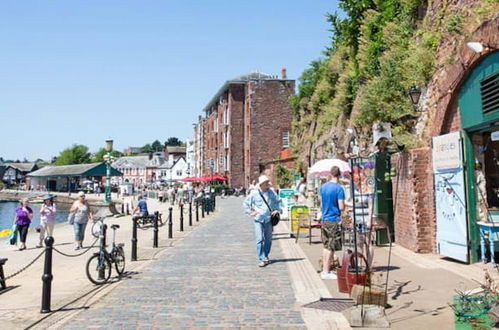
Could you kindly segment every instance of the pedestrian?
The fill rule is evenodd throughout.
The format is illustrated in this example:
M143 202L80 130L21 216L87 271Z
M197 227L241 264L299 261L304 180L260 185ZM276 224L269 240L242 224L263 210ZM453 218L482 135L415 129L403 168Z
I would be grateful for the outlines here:
M49 194L43 195L43 203L40 210L40 242L36 247L41 249L45 235L49 236L53 236L53 231L55 223L56 213L56 206L53 200L53 196Z
M82 244L84 239L85 231L87 224L89 220L93 220L93 215L91 211L84 192L80 191L78 194L78 199L72 205L70 209L70 213L75 213L73 227L74 225L75 245L75 251L83 248Z
M158 198L160 203L162 203L164 198L164 194L163 190L160 190L158 193Z
M29 203L27 198L25 198L20 201L21 205L16 209L16 213L14 221L14 224L17 225L17 229L19 234L21 244L19 248L20 251L26 249L26 240L28 232L29 227L33 216L33 210L29 207Z
M281 207L281 202L278 196L270 188L270 181L268 177L264 175L261 175L258 180L258 185L245 200L243 206L246 214L249 214L254 220L254 224L256 243L256 248L258 260L258 267L264 267L270 263L269 255L271 250L272 240L272 232L273 228L271 219L271 215L282 212Z
M255 180L253 180L249 186L248 189L248 195L251 195L252 192L256 190L257 190L257 185Z
M341 213L345 208L345 195L344 190L339 183L339 179L341 174L339 167L333 166L330 171L331 175L330 181L324 184L320 189L322 212L322 219L321 234L323 246L322 261L323 268L321 274L321 279L336 279L337 277L335 273L330 271L331 261L333 260L335 249L335 242L338 236L338 232L341 220Z
M134 208L133 213L134 214L138 214L141 216L147 216L149 215L146 200L143 198L144 197L139 195L138 200L137 206Z

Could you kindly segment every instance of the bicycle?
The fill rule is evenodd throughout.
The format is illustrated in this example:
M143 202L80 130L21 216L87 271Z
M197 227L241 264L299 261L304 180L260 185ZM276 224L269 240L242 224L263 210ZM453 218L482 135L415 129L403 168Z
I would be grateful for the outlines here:
M116 223L110 226L113 231L113 239L111 252L107 251L105 246L101 244L100 251L91 256L87 262L86 267L86 274L88 279L94 284L99 285L106 283L110 279L112 268L112 264L114 263L116 271L120 277L124 273L125 267L125 262L124 243L120 243L116 244L115 241L116 229L121 228ZM104 236L105 228L104 230L105 224L101 226L100 232L101 238Z

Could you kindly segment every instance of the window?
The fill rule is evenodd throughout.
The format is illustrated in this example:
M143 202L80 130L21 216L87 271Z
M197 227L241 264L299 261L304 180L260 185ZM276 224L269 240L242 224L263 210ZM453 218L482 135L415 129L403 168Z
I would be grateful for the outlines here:
M176 172L177 176L182 176L182 170L180 169L179 168Z
M224 169L225 171L229 171L229 168L228 155L226 155L225 154L223 163L224 165Z
M289 131L283 131L282 134L282 147L285 148L289 148Z

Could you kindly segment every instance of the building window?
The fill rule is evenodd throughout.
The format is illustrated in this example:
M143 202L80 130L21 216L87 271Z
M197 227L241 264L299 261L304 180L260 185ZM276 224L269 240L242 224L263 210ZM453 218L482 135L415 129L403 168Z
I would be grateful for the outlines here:
M285 148L289 148L289 131L283 131L282 134L282 147Z

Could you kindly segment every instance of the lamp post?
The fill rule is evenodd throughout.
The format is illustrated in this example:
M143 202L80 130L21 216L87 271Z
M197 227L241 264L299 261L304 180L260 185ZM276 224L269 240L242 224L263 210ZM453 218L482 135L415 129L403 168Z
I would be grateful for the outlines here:
M111 193L111 165L113 157L112 157L111 153L113 149L113 141L112 139L108 139L107 141L106 139L106 146L105 148L108 154L104 155L104 159L106 163L106 178L105 197L105 201L106 203L110 203L112 202Z
M409 92L409 96L414 107L417 112L418 110L417 106L419 103L420 97L422 93L421 90L414 85L413 85L410 90Z

